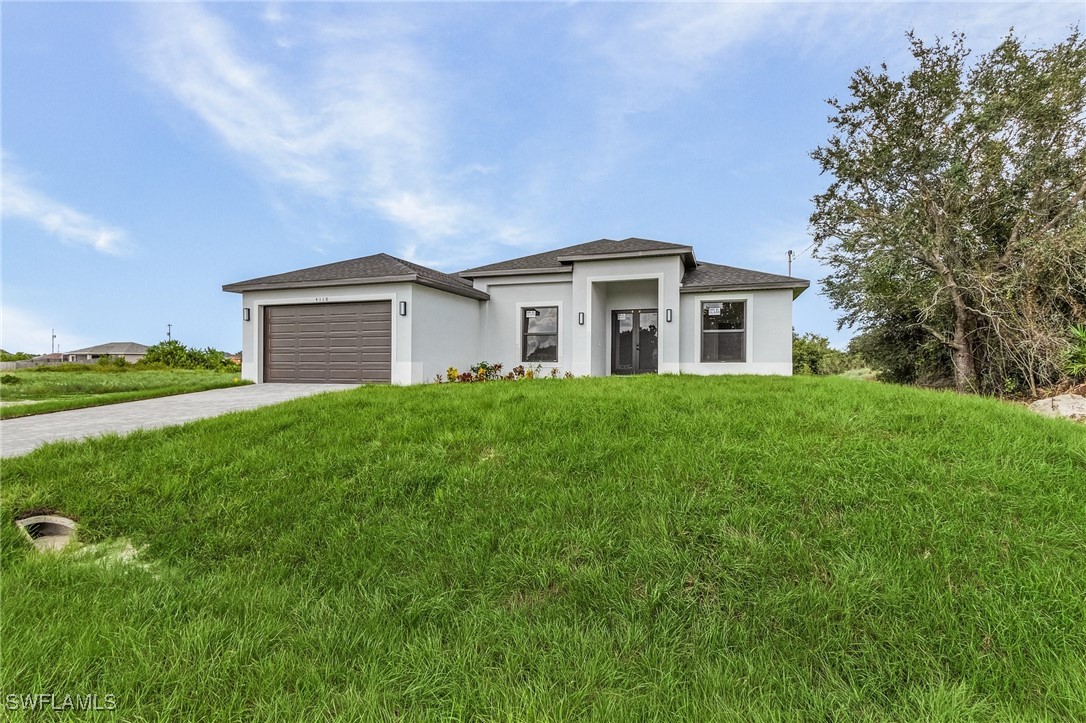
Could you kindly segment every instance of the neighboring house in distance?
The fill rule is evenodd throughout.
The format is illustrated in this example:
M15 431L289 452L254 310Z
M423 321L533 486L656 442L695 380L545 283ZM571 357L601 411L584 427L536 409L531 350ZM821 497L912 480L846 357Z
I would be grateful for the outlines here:
M83 363L97 360L104 356L116 358L120 357L126 361L134 363L142 359L149 346L133 342L111 342L105 344L64 352L63 357L66 362Z
M382 254L224 285L224 291L241 293L243 311L243 377L258 382L366 382L408 384L429 382L452 365L463 371L482 360L502 364L506 372L519 364L595 376L645 373L736 374L792 374L792 301L810 285L807 280L697 261L691 246L634 238L619 241L604 239L448 274Z

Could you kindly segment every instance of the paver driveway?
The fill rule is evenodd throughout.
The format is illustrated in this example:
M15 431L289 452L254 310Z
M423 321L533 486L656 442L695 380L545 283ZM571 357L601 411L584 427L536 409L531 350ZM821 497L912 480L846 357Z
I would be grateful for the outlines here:
M46 443L61 440L75 440L111 433L123 434L138 430L168 426L240 410L247 410L328 391L338 391L355 388L355 384L259 384L206 391L40 415L0 420L0 457L6 458L25 454Z

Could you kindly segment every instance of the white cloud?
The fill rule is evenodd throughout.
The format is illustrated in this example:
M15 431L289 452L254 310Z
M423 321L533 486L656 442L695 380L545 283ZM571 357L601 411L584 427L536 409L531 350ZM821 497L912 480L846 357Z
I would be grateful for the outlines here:
M276 25L283 23L286 19L281 6L275 3L267 5L261 17L267 24Z
M619 113L654 110L678 92L691 89L702 74L716 67L715 61L722 52L737 47L760 33L774 10L771 5L760 3L678 3L622 6L616 19L613 7L606 6L587 16L573 28L581 42L598 54L615 82L611 92L615 95L608 107Z
M49 353L52 346L51 333L55 332L57 336L56 342L61 350L70 350L90 346L93 342L84 337L71 333L66 329L54 327L50 321L42 318L36 314L4 303L0 308L0 347L10 352L27 352L35 354Z
M225 145L245 158L258 173L298 191L370 210L400 228L419 252L451 258L445 251L453 238L469 233L485 244L517 244L526 235L523 226L510 222L479 198L468 198L456 182L463 172L440 165L446 154L441 122L446 82L428 64L410 40L410 33L395 27L380 34L346 24L316 26L307 37L303 63L293 58L290 70L276 67L272 59L254 60L225 21L197 5L181 4L149 8L144 56L145 71L190 112L206 124ZM278 25L282 18L274 6L265 13L264 20Z
M871 65L883 60L910 60L904 33L914 27L922 38L947 37L954 31L964 31L970 44L979 50L993 47L1013 26L1027 46L1066 38L1070 25L1086 21L1081 2L955 2L933 3L891 2L726 2L718 3L653 3L597 7L594 12L587 11L574 26L574 35L599 58L613 81L610 109L623 113L655 110L677 94L694 89L704 76L728 68L720 59L734 52L737 65L766 48L783 46L807 55L840 54L860 40L882 44L889 56L872 58Z
M32 188L5 155L3 159L3 185L0 201L3 216L27 220L35 224L48 233L68 243L88 246L99 252L114 255L122 255L128 248L126 233L121 229L104 223L51 198Z

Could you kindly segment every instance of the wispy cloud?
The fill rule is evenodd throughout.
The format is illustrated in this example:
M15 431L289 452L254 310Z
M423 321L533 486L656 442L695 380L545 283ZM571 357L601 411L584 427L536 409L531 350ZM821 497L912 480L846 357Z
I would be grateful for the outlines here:
M652 147L656 140L642 128L631 130L631 117L651 114L686 96L695 94L709 75L729 71L728 58L765 33L771 22L779 22L779 9L767 3L642 3L614 4L583 5L570 24L570 36L581 54L577 62L585 71L595 97L593 141L581 163L583 180L592 184L617 171L630 158Z
M749 59L770 46L815 56L842 52L841 37L890 39L895 54L903 51L905 29L956 28L986 33L1009 24L1045 27L1068 9L1026 11L1023 3L990 4L834 3L750 3L586 4L535 12L509 10L512 19L560 18L570 28L554 78L569 78L534 84L526 106L558 110L528 115L493 89L506 80L498 62L483 75L468 75L447 52L447 24L455 12L409 10L410 6L349 5L347 9L309 5L215 6L160 4L141 6L144 18L138 63L151 79L263 180L274 182L281 207L307 207L308 226L312 198L324 199L328 211L360 210L389 225L401 253L421 262L446 267L555 240L556 210L579 205L638 154L660 150L656 123L631 123L631 116L647 115L696 96L707 80L725 73L741 74ZM458 122L477 116L479 98L485 98L520 136L506 158L483 142L454 137ZM482 30L477 43L495 42ZM473 157L473 141L486 156ZM726 113L728 98L720 98L721 113Z
M963 30L978 48L989 48L998 42L1012 26L1030 44L1064 38L1070 25L1086 21L1080 2L1029 3L1025 2L870 3L848 2L722 2L714 3L652 3L590 8L573 26L573 34L602 61L602 70L612 76L611 111L625 113L655 110L679 93L693 90L707 74L720 72L731 66L725 60L733 53L738 68L764 48L783 47L805 54L838 54L850 46L842 37L880 41L894 60L908 57L904 33L913 28L923 37ZM877 57L872 64L888 58Z
M585 14L573 27L574 34L603 61L603 70L612 76L611 99L607 107L619 114L654 110L678 93L691 89L705 72L719 68L718 57L726 51L737 48L760 33L774 12L773 6L765 3L678 3L662 5L601 6L596 12Z
M19 218L32 222L50 234L67 243L88 246L99 252L114 255L123 255L130 247L124 230L104 223L61 202L53 199L32 187L21 172L15 167L5 153L3 159L3 188L0 194L2 213L4 217Z
M410 41L410 33L331 24L292 29L305 53L292 59L291 69L276 67L274 59L247 52L227 21L194 4L149 7L143 59L146 72L184 107L206 124L225 145L247 160L257 172L297 191L369 210L402 230L409 248L421 257L446 257L450 240L470 233L482 243L516 245L524 235L524 226L508 222L499 211L457 187L459 171L442 165L448 154L440 128L445 82ZM265 12L265 20L281 27L287 20L274 6Z

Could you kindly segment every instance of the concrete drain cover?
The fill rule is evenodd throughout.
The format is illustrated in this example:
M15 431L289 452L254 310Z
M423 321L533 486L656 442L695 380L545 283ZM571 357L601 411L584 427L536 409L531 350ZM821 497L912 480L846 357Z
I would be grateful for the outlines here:
M63 516L48 514L42 514L16 520L15 524L24 532L37 549L42 552L61 550L74 540L77 526L76 522Z

